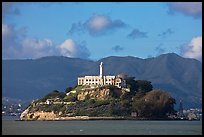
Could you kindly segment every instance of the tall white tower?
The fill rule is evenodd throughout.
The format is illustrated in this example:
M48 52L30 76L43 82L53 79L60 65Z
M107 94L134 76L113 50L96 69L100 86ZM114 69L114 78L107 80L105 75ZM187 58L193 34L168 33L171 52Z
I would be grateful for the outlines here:
M103 62L101 62L100 67L100 78L104 77L103 76Z

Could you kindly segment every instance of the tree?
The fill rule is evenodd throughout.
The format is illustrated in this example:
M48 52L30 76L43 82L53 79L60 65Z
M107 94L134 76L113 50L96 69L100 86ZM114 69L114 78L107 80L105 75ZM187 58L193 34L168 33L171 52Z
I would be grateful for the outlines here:
M71 94L69 95L64 97L63 100L63 101L68 102L73 102L77 101L77 97L76 94Z
M153 88L153 87L150 81L144 80L134 80L134 77L129 77L125 79L126 81L127 87L131 89L130 90L133 95L137 92L141 92L146 93L152 90Z
M132 100L130 99L134 96L129 92L126 92L124 93L120 96L121 101L122 100Z
M168 115L166 114L171 114L175 112L174 108L174 104L176 103L174 98L171 97L167 92L160 90L156 89L149 92L144 96L140 98L136 97L133 98L133 102L132 106L133 110L134 111L138 113L138 116L143 117L156 117L158 118L165 117Z
M130 88L130 90L132 93L136 93L134 92L138 90L138 86L136 84L134 79L136 78L134 77L127 77L125 80L128 88Z
M153 88L153 86L152 86L150 81L144 80L137 80L135 81L137 86L135 87L137 87L137 91L140 92L144 92L145 93L151 91Z
M65 93L69 93L73 88L72 87L68 87L67 89L66 87Z
M133 101L129 100L125 99L127 100L121 100L119 104L120 105L120 109L119 112L120 110L120 115L130 115L131 111L132 103L131 102Z

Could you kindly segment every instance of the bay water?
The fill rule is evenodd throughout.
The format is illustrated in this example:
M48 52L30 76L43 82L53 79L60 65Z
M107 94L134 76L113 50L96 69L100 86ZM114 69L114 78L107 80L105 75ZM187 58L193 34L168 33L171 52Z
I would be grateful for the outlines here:
M202 135L202 120L198 121L154 121L146 120L148 121L134 120L89 120L57 121L19 121L14 118L8 118L2 117L2 135Z

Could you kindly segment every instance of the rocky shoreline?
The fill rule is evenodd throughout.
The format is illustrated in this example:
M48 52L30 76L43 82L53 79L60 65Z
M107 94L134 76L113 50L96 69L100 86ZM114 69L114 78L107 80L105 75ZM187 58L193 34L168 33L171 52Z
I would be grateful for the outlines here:
M59 114L54 113L53 111L51 112L37 111L33 112L29 112L29 108L28 108L21 114L20 119L22 121L60 121L77 120L165 120L163 121L170 120L188 120L188 119L170 118L143 118L139 117L125 116L108 116L92 117L84 115L85 116L62 116Z
M175 121L180 120L189 120L187 119L180 119L164 118L143 118L127 117L97 117L81 116L77 116L73 117L59 117L44 119L21 119L18 121L64 121L79 120L154 120L161 121L159 120L168 121L166 120L170 121L173 120L171 121L177 120Z

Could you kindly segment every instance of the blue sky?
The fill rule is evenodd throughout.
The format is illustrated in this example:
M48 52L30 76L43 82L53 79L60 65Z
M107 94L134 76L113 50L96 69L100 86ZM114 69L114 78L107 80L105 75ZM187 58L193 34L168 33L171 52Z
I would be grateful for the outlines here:
M2 40L2 51L3 59L16 59L37 58L45 56L59 55L62 56L73 57L96 60L109 56L133 56L143 58L154 57L166 53L176 53L184 57L197 59L201 61L202 53L202 2L174 2L170 3L164 2L78 2L54 2L45 3L43 2L30 2L26 3L15 2L5 3L2 3Z

